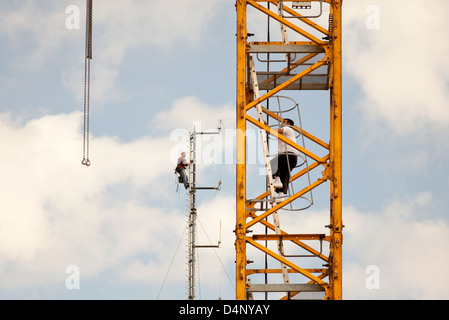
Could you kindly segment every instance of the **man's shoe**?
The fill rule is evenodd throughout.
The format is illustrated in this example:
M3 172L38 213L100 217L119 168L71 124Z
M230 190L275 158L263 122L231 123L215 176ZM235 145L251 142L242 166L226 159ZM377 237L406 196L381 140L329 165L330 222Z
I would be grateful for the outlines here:
M282 202L283 200L284 202L284 194L283 192L279 192L278 195L279 196L275 198L275 204L278 204Z
M273 182L273 187L277 189L281 189L283 186L282 182L281 182L279 177L277 176L275 176L275 180Z

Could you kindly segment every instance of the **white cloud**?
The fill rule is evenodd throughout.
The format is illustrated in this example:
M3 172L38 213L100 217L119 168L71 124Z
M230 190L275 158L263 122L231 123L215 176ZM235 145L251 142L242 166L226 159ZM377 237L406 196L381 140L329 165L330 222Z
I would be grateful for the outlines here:
M94 9L94 42L95 76L93 75L92 89L96 94L96 99L100 102L105 100L119 98L115 84L116 80L120 73L119 69L127 53L138 48L148 50L148 59L152 58L151 52L158 51L170 52L181 46L199 45L207 24L214 16L216 0L204 2L199 0L190 1L176 0L169 3L158 1L146 1L132 0L125 3L106 1L96 3ZM78 87L74 92L80 92Z
M7 280L1 282L3 286L14 286L59 281L54 277L70 264L79 265L84 275L89 276L107 268L113 268L134 254L145 253L158 259L182 227L184 218L175 207L164 208L161 201L171 198L167 191L172 189L172 166L167 155L171 146L167 137L157 138L146 137L123 145L111 137L91 137L91 167L87 168L80 164L82 139L79 129L81 114L76 113L47 116L20 124L14 123L9 116L1 115L0 131L5 138L0 143L5 155L0 161L1 178L0 189L3 196L0 218L0 271L8 274ZM154 150L158 150L162 156L154 156ZM36 273L47 275L42 277L36 277ZM14 270L9 270L9 265L15 265Z
M378 211L364 212L352 206L343 206L343 223L345 227L343 231L343 299L446 299L449 295L445 281L440 281L440 271L449 268L449 254L445 246L449 240L449 225L446 220L432 217L428 211L432 207L433 195L429 192L424 192L409 196L404 196L385 204L384 208ZM282 228L291 233L322 233L329 234L329 230L325 227L329 222L329 212L325 210L316 210L312 208L298 215L281 211L279 216ZM380 289L367 289L366 282L371 273L367 273L369 266L376 266L379 270ZM311 266L310 258L303 261L304 265ZM326 243L323 250L327 255L328 247Z
M386 123L391 129L398 133L409 133L441 127L445 128L449 122L449 110L446 105L449 98L447 87L449 76L449 62L441 57L449 55L449 46L445 40L446 36L444 28L437 27L445 24L445 13L449 8L447 1L434 1L430 4L422 2L396 1L392 2L383 0L367 1L348 2L344 4L343 18L344 26L344 69L357 80L362 90L362 97L358 104L370 121ZM373 12L365 12L370 5L378 8L380 25L378 29L368 29L365 24Z
M0 114L0 134L7 139L0 140L0 145L5 155L0 161L0 192L4 195L0 215L0 273L3 280L1 285L3 294L28 288L63 286L66 278L65 269L69 264L79 266L82 275L81 286L110 271L113 282L130 284L135 283L146 284L154 288L160 286L182 232L186 225L186 204L184 196L175 193L173 166L169 155L176 142L170 140L167 134L157 137L146 136L127 143L120 143L116 138L104 136L100 137L91 136L90 157L92 164L89 168L81 165L82 151L82 137L80 131L82 116L78 111L68 114L50 115L24 122L8 114ZM223 220L223 243L228 244L224 260L229 258L232 246L232 202L229 197L212 196L212 202L198 203L201 220L206 229L217 231L210 236L214 241L218 240L219 220ZM184 240L175 265L166 284L185 283L185 244ZM203 279L207 284L210 272L206 271ZM203 262L216 257L202 257ZM222 210L212 210L217 204ZM204 105L205 114L211 111Z
M218 132L218 127L221 126L221 130L219 135L196 135L196 142L197 149L196 160L198 164L215 164L219 165L224 163L229 164L234 163L235 113L234 107L230 105L225 105L218 107L212 107L194 96L180 98L173 102L173 107L165 111L158 113L149 123L150 127L161 132L166 132L170 131L170 138L175 145L171 150L170 158L172 162L176 161L182 151L189 151L189 134L193 132Z
M234 245L234 236L235 202L233 196L218 193L213 195L207 190L208 196L198 191L197 198L205 199L197 206L196 245L217 245L221 239L220 248L202 248L196 250L196 285L197 293L203 291L206 297L214 297L219 293L219 287L228 299L234 298L234 258L235 254ZM186 230L181 241L164 252L163 263L156 263L152 261L143 262L139 260L134 261L120 272L122 281L164 284L161 288L160 299L174 295L166 288L175 284L184 283L187 279L186 265L187 257L188 230ZM175 249L179 243L179 248Z
M344 256L346 257L344 265L344 297L348 299L444 299L449 297L449 292L444 281L440 281L438 274L449 267L449 256L445 247L449 239L449 226L446 220L438 219L431 219L426 211L433 198L429 192L418 194L413 198L409 197L392 202L380 212L363 213L352 207L344 207L344 224L346 225L344 239ZM378 266L380 274L380 289L370 289L366 287L365 283L369 275L365 269L371 265Z
M48 9L42 6L42 3L38 4L32 1L26 1L17 9L14 4L1 3L2 9L0 15L0 24L2 27L0 33L6 36L11 49L17 50L15 56L7 63L14 63L15 67L20 68L29 68L31 69L40 68L49 56L66 43L67 30L65 28L65 8L57 6L54 11ZM29 45L33 45L35 49L30 49ZM22 52L26 52L25 56ZM56 1L50 1L56 3Z
M169 4L162 1L152 1L130 0L125 3L105 0L93 2L93 37L92 92L96 93L92 98L98 104L125 98L115 85L120 72L120 67L127 53L137 48L148 50L148 56L151 60L151 51L163 51L168 53L176 47L200 44L207 24L214 17L218 0L210 0L206 2L199 0L172 0ZM84 57L85 0L75 0L67 4L54 0L48 0L45 4L28 1L19 5L2 4L0 15L1 34L5 35L14 53L12 62L16 68L40 68L45 63L54 64L51 58L60 53L62 48L71 48L58 57L68 63L62 70L61 77L66 88L78 98L82 99L82 77ZM66 20L71 17L65 11L68 5L75 5L81 10L80 29L70 30L66 28Z
M195 125L197 126L196 131L212 130L216 130L221 119L227 127L233 128L235 116L235 109L233 105L225 105L214 108L194 96L179 98L173 102L173 108L159 113L151 120L151 126L159 129L170 130L180 128L184 128L189 131L193 131Z

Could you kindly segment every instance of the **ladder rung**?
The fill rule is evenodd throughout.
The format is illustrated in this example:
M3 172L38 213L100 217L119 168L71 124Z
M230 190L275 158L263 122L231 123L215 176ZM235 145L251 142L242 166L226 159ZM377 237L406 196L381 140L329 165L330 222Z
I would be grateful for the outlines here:
M312 6L311 1L292 1L292 8L295 9L311 9Z

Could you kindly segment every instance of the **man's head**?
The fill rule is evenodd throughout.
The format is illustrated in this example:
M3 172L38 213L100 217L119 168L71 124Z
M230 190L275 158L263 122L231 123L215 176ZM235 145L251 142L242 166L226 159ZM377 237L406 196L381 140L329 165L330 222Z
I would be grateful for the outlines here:
M181 155L184 159L186 156L186 152L182 152Z
M289 125L293 126L294 125L294 121L288 118L284 118L283 123Z

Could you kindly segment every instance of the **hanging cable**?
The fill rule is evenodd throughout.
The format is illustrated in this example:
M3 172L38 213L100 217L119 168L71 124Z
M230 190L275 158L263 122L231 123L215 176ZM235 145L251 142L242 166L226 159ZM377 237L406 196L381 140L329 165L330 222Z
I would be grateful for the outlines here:
M158 300L163 288L165 284L165 282L172 266L177 253L183 238L184 238L184 235L187 228L184 228L184 229L180 238L177 246L171 261L165 276L159 291L157 296L156 299L157 300Z
M90 62L92 58L92 10L93 0L87 0L86 5L86 35L85 58L85 65L84 88L84 107L83 130L83 156L82 165L90 166L91 164L89 157L89 139L90 125L89 121L90 115Z

